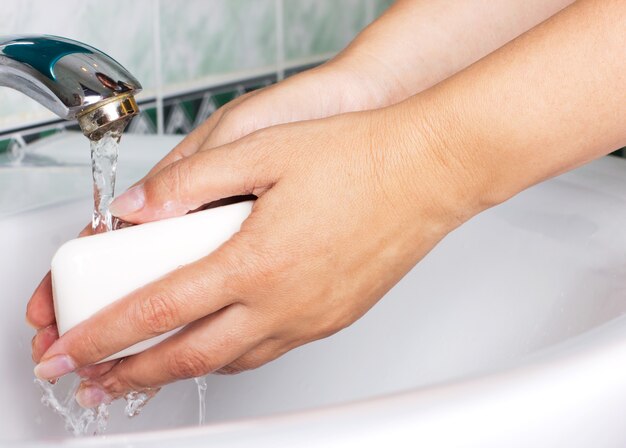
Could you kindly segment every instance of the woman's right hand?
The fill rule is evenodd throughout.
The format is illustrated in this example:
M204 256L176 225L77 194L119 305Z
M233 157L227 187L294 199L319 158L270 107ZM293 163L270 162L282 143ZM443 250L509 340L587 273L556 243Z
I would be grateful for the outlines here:
M342 113L376 108L386 105L395 100L390 84L379 75L372 75L379 72L367 67L375 62L340 56L320 66L300 73L275 84L243 95L226 104L210 116L206 121L187 136L166 156L151 169L141 182L157 173L170 164L203 150L229 143L257 130L279 124L326 117ZM32 295L27 308L27 321L38 331L32 341L32 355L34 362L38 363L42 355L58 337L52 299L51 277L49 272ZM81 232L80 236L92 234L89 226Z

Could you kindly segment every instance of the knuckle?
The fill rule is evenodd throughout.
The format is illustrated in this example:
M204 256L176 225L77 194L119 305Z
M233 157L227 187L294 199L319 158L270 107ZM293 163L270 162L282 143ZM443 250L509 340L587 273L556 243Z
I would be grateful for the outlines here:
M174 377L180 379L185 379L192 378L204 375L214 370L213 366L209 360L207 355L194 348L187 347L174 352L169 359L167 367L168 372Z
M319 339L323 339L329 337L346 328L352 324L354 320L348 313L343 313L339 312L331 315L322 320L317 332L314 333L313 337L315 340Z
M167 188L168 188L179 195L173 199L181 200L180 193L188 191L189 184L191 172L190 165L189 163L183 162L181 162L174 164L169 172L169 179L164 179L168 184Z
M157 335L178 327L178 313L171 300L161 295L156 294L139 301L137 305L136 317L136 321L141 331L153 335Z
M238 108L233 108L224 112L221 119L213 131L210 137L208 146L212 148L224 145L232 142L242 137L248 133L247 129L249 126L249 117Z
M227 365L219 369L217 373L225 375L233 375L259 368L288 351L288 347L280 345L275 341L268 340L259 347L243 355Z
M231 248L221 261L220 266L222 273L221 289L224 294L232 298L233 301L241 301L249 292L250 288L254 288L254 281L251 275L254 268L254 264L248 255L250 254L249 245L241 233L231 236L230 245Z
M98 384L105 390L109 393L118 396L123 394L126 392L134 389L132 384L125 378L118 374L108 373L103 376L104 377L98 379Z
M230 364L219 369L216 373L220 374L221 375L236 375L244 372L246 369L240 366L238 362L234 362Z
M109 354L105 349L101 338L96 336L93 331L86 331L78 337L72 345L73 349L71 355L74 360L80 365L90 364L100 360Z
M272 250L271 248L255 247L251 247L247 254L248 260L245 273L252 281L255 285L261 285L266 288L274 288L280 285L286 274L289 270L293 269L294 261L293 257L281 250ZM280 244L278 241L274 244Z
M258 356L254 355L244 355L244 356L230 364L231 369L234 374L256 369L264 365L266 361Z
M162 171L153 176L148 178L144 184L144 191L149 200L158 201L167 200L180 200L180 193L183 192L188 185L189 179L189 165L184 158L172 163Z
M142 391L147 389L140 381L136 381L131 374L122 367L123 363L119 364L110 371L99 378L95 380L104 390L115 398L122 396L131 391Z
M230 132L234 139L235 139L249 133L252 126L252 114L249 112L245 105L237 105L236 107L232 107L225 112L219 125L224 131Z

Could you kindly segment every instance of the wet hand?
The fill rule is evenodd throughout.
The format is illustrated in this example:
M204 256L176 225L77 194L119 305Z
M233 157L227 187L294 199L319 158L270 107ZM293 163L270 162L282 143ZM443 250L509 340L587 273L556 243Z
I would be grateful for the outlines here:
M152 168L146 177L154 175L170 164L199 151L229 143L256 130L277 124L331 116L341 113L373 108L390 102L390 95L382 87L385 82L372 76L366 77L355 76L355 71L363 71L363 61L356 64L340 58L316 68L298 74L276 84L242 95L219 109L205 122L191 133L162 160ZM55 321L51 290L51 280L49 272L33 294L28 304L26 318L28 323L38 331L32 341L32 359L37 362L58 336ZM88 225L80 235L92 234Z
M122 396L127 391L159 387L173 381L214 372L235 373L263 365L295 347L330 335L353 323L370 308L448 232L462 221L459 200L462 188L450 164L442 164L441 153L415 122L410 130L398 115L405 112L398 107L266 128L225 146L203 150L170 164L117 199L112 209L123 219L139 223L183 214L213 200L243 194L259 196L241 231L212 254L134 292L81 323L51 345L35 372L48 379L92 364L135 343L185 325L182 331L148 350L131 357L83 383L77 397L87 407Z

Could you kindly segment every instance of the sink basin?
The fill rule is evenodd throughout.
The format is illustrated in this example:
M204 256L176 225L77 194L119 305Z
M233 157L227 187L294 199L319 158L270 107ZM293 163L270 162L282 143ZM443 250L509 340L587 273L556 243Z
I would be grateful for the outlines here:
M56 249L84 226L91 214L89 168L67 168L62 185L50 180L47 194L29 181L20 185L23 203L17 208L5 194L0 205L0 282L1 287L0 393L5 403L0 412L0 446L9 446L199 446L323 446L534 447L614 447L626 445L622 398L626 391L626 231L626 161L607 157L523 192L505 204L485 212L451 234L357 323L332 337L304 346L261 368L235 376L208 376L207 425L197 428L197 391L192 380L166 386L137 418L126 419L119 404L112 407L107 437L71 439L59 418L39 403L40 392L33 382L30 342L33 332L23 321L27 299L45 272ZM178 137L127 136L122 140L119 187L127 187L177 142ZM51 142L49 150L88 151L85 139L70 135ZM0 185L19 181L20 171L0 170ZM35 178L56 175L39 166Z

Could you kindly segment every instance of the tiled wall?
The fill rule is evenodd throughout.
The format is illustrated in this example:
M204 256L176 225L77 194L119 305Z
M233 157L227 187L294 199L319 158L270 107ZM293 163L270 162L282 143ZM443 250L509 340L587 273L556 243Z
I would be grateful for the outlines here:
M285 76L326 60L342 48L366 25L382 13L394 0L55 0L3 0L0 9L0 36L12 34L49 34L65 36L87 43L108 53L130 70L143 84L144 90L139 96L142 113L130 125L128 131L138 133L186 133L209 116L214 110L241 93L272 83ZM0 87L0 154L69 128L78 129L75 125L62 121L33 100L10 89ZM625 149L615 151L615 155L625 155Z
M327 59L343 47L368 23L375 19L392 1L388 0L63 0L3 0L0 10L0 36L11 34L50 34L64 36L88 43L112 56L130 70L144 86L144 91L138 97L144 113L130 125L130 132L186 132L218 107L241 92L274 82L285 74ZM21 94L6 88L0 88L0 151L7 148L11 142L20 144L44 133L53 133L66 125L43 107Z

